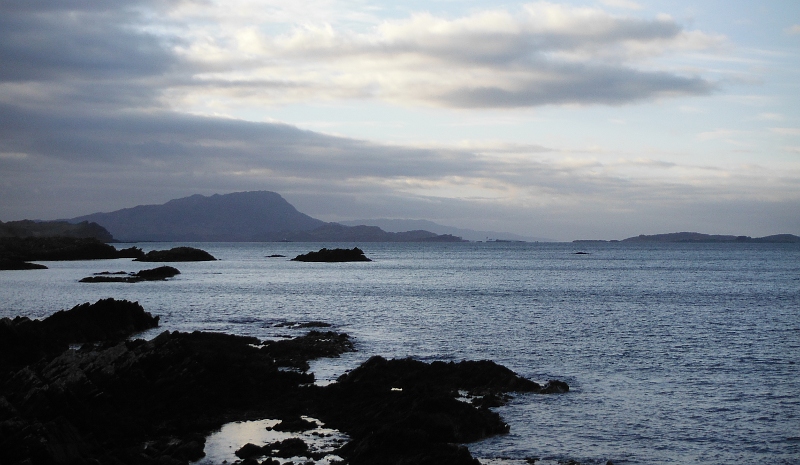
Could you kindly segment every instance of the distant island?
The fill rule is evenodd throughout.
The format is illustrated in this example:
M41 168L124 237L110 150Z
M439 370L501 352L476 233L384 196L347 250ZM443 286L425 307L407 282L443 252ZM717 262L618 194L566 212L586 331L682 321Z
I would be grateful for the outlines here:
M800 243L800 236L789 234L781 234L755 238L748 236L720 235L713 235L694 232L679 232L675 233L671 233L651 235L640 235L624 239L621 241L589 240L574 240L575 243L599 242L652 243Z
M197 195L173 200L161 205L143 205L107 213L96 213L70 219L70 223L90 222L102 226L119 242L140 242L144 241L173 242L407 242L463 242L461 237L449 234L438 234L424 230L416 230L400 232L387 232L378 227L362 225L350 226L322 221L300 212L276 192L252 191L209 196Z

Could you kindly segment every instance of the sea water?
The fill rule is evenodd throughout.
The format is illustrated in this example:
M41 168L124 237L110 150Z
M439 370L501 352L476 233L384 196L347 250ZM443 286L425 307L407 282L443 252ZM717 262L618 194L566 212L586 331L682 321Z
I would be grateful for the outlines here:
M560 378L570 384L571 392L561 395L517 394L509 404L497 410L511 426L510 433L468 445L475 456L488 462L498 458L558 460L574 459L585 463L646 464L800 464L800 244L769 244L489 243L369 243L351 244L261 243L136 244L146 251L189 244L209 251L220 261L174 264L182 273L167 282L115 283L78 283L81 278L102 271L136 271L157 265L124 259L69 262L43 262L50 270L0 271L0 317L22 315L40 319L62 309L108 297L139 301L147 311L161 316L161 327L142 335L149 338L166 329L220 331L268 339L302 334L302 330L276 324L321 320L352 336L359 352L311 364L320 382L326 383L373 355L434 360L492 359L537 382ZM373 262L309 263L289 261L293 256L324 247L350 247L358 245Z

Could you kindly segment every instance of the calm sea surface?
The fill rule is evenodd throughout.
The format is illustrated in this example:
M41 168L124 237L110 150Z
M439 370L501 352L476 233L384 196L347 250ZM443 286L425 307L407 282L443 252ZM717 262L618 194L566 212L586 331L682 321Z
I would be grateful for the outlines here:
M437 360L492 359L536 381L558 378L570 383L570 394L549 396L519 395L499 412L511 426L511 434L469 445L475 457L573 459L592 464L611 460L616 464L800 464L800 244L617 244L495 243L417 244L200 243L191 245L210 251L220 261L174 264L183 273L169 282L78 284L80 278L102 271L135 271L156 266L127 260L44 262L50 270L0 272L0 317L22 315L41 318L62 309L108 297L139 301L147 311L161 316L161 328L143 335L150 338L162 330L213 330L266 338L298 334L302 330L275 327L276 323L321 320L354 337L359 352L338 359L318 361L311 368L324 383L373 355ZM374 262L365 263L321 264L293 262L287 259L323 247L349 247L359 245ZM179 244L139 244L145 251ZM278 253L288 258L265 258Z

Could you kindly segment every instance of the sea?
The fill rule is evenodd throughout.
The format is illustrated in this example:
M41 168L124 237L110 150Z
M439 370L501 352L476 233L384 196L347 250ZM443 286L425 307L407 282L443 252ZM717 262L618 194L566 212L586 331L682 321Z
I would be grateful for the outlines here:
M524 463L525 458L546 461L575 460L585 464L800 464L800 244L704 243L562 243L474 242L466 243L159 243L117 244L118 248L137 245L146 251L188 245L209 251L219 261L174 264L182 274L164 282L118 283L78 283L81 278L103 271L135 271L156 266L127 259L84 261L42 262L49 270L0 271L0 316L42 318L60 310L109 297L137 301L148 311L161 317L160 327L139 335L148 339L165 330L224 332L272 339L304 333L292 324L321 320L352 336L358 352L314 362L311 369L321 384L330 383L371 356L410 357L425 361L493 360L538 383L557 378L570 384L570 392L556 395L517 394L497 411L510 426L511 433L468 444L471 453L485 463ZM311 263L291 261L294 256L318 249L359 246L373 262Z

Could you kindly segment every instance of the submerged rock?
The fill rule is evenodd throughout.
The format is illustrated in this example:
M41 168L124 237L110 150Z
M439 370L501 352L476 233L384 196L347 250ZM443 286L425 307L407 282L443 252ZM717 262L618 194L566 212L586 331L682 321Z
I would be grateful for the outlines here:
M191 247L176 247L168 250L155 250L148 252L142 256L135 259L135 261L148 262L180 262L203 261L216 261L215 257L203 250Z
M313 262L345 262L368 261L372 261L371 259L367 258L362 250L355 246L353 249L340 249L342 248L330 249L324 248L316 252L310 252L296 256L292 261Z

